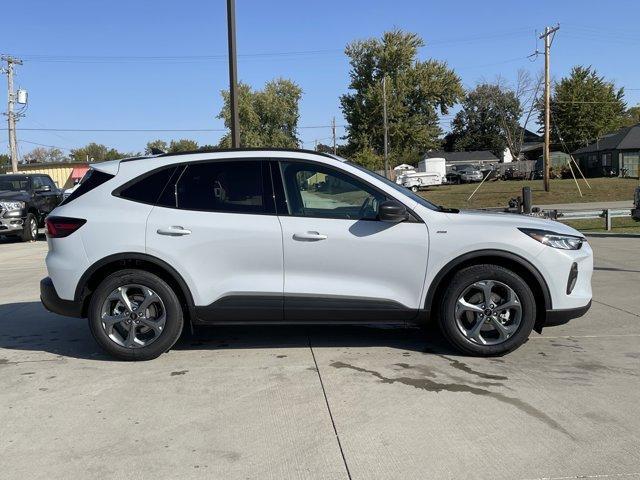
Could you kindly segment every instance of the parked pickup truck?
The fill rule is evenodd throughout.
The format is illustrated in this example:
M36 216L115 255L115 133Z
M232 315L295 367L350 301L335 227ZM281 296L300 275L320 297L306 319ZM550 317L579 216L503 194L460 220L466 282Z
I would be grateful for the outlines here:
M51 178L47 175L41 174L8 174L0 176L0 236L18 236L24 241L31 241L37 238L38 228L44 226L45 217L62 201L62 193Z

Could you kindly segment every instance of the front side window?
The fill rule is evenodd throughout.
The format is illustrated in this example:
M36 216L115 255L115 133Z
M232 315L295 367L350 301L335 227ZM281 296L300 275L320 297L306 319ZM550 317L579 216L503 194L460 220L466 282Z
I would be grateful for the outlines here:
M263 174L263 161L216 161L210 162L188 164L178 179L175 188L176 207L180 209L206 211L241 213L272 213L273 207L273 199L268 204L265 200L265 182ZM267 176L269 183L271 178Z
M44 185L44 183L42 177L38 176L36 176L32 178L32 188L34 191L37 190L41 189Z
M362 182L348 175L331 168L310 163L282 162L282 172L290 214L296 216L359 220L377 220L378 205L387 199L384 195Z

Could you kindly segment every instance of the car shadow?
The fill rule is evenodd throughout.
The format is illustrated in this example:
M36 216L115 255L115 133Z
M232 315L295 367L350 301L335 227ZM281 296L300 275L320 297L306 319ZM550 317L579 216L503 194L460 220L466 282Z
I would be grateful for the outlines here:
M424 328L381 325L346 326L294 325L240 325L236 326L219 326L197 327L192 334L188 326L172 350L194 350L245 349L256 348L271 349L318 347L386 347L406 351L440 354L456 354L433 325ZM112 362L113 358L102 352L91 335L86 320L60 316L46 311L40 302L24 302L0 305L0 348L30 352L45 352L63 357Z

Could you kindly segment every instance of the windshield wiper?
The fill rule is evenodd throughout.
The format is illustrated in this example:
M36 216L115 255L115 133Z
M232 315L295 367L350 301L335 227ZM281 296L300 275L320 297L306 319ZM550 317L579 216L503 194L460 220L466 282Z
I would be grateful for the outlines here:
M437 205L438 211L446 213L459 213L460 211L459 209L453 208L445 207L441 205Z

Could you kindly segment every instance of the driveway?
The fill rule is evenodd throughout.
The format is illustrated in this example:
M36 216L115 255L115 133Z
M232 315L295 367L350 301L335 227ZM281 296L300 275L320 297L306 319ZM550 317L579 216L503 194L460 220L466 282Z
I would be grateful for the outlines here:
M596 254L594 305L586 317L535 335L518 351L501 358L481 359L458 356L432 331L375 327L219 327L184 336L173 350L154 361L139 363L114 362L99 352L84 321L46 313L38 301L38 280L45 275L46 243L0 243L0 478L59 479L444 479L640 478L640 259L637 239L589 238Z

